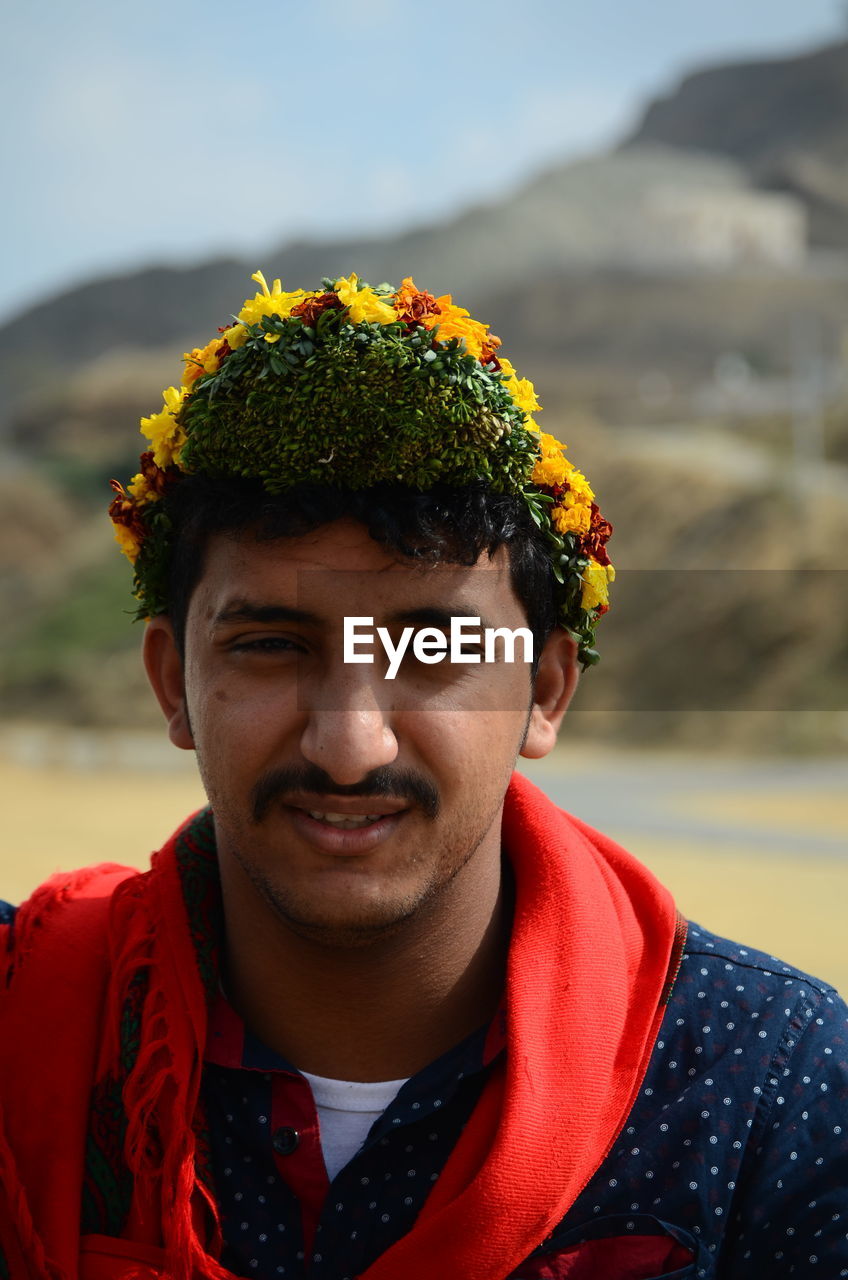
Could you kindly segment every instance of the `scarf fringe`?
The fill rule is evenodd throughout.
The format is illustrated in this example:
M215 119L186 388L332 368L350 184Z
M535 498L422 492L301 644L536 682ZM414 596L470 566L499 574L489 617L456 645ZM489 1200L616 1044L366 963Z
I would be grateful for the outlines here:
M154 930L152 922L143 909L145 875L138 875L119 884L114 892L110 910L108 946L111 969L106 1004L98 1076L111 1075L118 1078L123 1074L121 1058L121 1031L126 1005L132 984L146 974L153 962ZM140 929L138 919L145 921Z
M150 878L148 873L121 884L115 892L110 925L111 954L115 962L110 987L104 1048L109 1069L123 1074L120 1059L121 1027L133 983L143 980L146 986L140 1011L139 1052L122 1089L127 1124L124 1156L135 1181L136 1202L141 1213L149 1206L161 1224L162 1238L168 1264L168 1275L175 1280L230 1280L231 1274L210 1256L196 1226L205 1215L209 1223L212 1247L221 1240L221 1223L213 1198L196 1173L196 1139L193 1126L203 1064L183 1015L180 977L157 944L157 930L164 926L152 907Z

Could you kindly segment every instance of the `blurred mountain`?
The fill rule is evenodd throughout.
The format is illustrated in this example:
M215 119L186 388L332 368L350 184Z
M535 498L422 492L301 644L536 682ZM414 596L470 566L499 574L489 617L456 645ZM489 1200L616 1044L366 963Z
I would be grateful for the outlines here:
M413 275L419 284L438 294L448 289L476 314L485 314L489 297L508 293L512 300L509 339L520 338L522 318L539 284L561 277L584 279L603 273L662 275L736 267L795 269L803 262L806 243L803 209L794 200L755 191L740 166L724 158L693 155L666 147L648 146L623 153L591 158L550 170L501 203L473 208L444 223L378 239L286 245L263 256L266 276L280 275L287 287L314 287L322 275L357 274L373 283ZM204 343L253 287L249 277L256 263L217 260L188 269L158 268L96 281L45 301L0 327L0 438L23 401L48 418L82 367L121 351L145 352L148 368L154 355ZM175 381L180 369L174 365L165 379Z
M809 213L811 241L816 245L848 248L848 44L848 40L799 56L726 65L701 70L685 78L674 92L653 102L625 145L639 148L650 142L727 156L741 163L758 187L799 197Z

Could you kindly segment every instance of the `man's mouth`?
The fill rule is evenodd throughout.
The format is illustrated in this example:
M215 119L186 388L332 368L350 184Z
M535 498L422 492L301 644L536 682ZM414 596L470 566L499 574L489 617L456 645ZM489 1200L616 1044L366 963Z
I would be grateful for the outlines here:
M359 856L368 854L395 835L401 822L410 811L409 802L397 797L368 797L321 796L313 795L288 796L287 809L295 830L305 842L325 854L336 856Z
M320 821L341 829L352 829L361 828L376 822L386 815L382 814L355 815L308 810L309 816L315 820Z

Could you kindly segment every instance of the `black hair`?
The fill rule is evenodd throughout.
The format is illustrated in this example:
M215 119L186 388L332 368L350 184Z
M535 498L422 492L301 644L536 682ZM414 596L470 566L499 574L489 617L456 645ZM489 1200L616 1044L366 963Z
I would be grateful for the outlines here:
M238 535L249 531L259 542L301 536L345 516L360 522L377 542L395 554L420 562L473 565L484 551L492 555L502 546L507 548L513 588L526 613L533 640L533 676L542 646L556 624L555 583L547 551L520 495L494 493L483 484L454 489L442 486L420 493L400 485L381 484L358 492L306 484L271 496L257 480L185 476L165 499L173 534L173 548L168 577L168 611L179 651L184 654L186 618L191 595L202 575L208 538L213 534Z

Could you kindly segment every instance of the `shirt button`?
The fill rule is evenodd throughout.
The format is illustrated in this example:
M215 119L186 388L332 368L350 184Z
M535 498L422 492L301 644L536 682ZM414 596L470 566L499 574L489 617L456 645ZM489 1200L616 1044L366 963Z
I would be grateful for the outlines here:
M297 1149L300 1139L300 1135L294 1128L288 1127L281 1127L274 1131L272 1138L272 1144L275 1151L281 1155L290 1155Z

